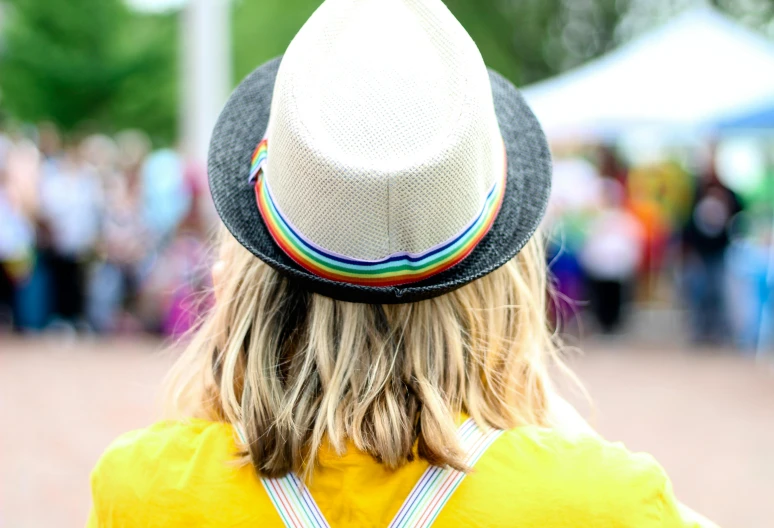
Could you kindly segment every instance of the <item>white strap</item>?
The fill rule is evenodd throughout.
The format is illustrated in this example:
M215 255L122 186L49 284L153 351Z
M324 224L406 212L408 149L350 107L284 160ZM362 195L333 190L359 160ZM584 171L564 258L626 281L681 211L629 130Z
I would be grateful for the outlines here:
M449 468L442 468L431 466L425 472L415 486L391 523L388 528L398 528L409 527L414 528L431 526L456 489L465 477L465 473ZM469 419L458 428L458 434L461 445L467 455L465 462L468 467L473 467L483 454L504 431L492 429L485 431L478 427L473 419Z
M391 523L388 528L426 528L431 526L456 489L465 477L465 473L449 468L442 468L431 466L425 472L415 486ZM328 524L307 488L293 473L279 479L260 479L263 485L287 528L330 528ZM468 419L457 431L463 451L467 454L465 462L468 467L473 467L484 453L503 432L499 430L481 430L472 419Z

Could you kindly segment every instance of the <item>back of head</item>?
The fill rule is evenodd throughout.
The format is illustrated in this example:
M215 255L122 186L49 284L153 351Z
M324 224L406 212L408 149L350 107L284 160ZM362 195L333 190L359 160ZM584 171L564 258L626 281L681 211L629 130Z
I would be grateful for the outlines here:
M342 453L348 441L390 467L399 467L417 455L437 465L464 469L463 457L455 438L458 419L464 412L480 423L504 430L522 424L545 424L548 383L546 360L555 351L545 314L545 267L541 239L535 236L515 258L496 271L446 295L415 303L386 305L350 303L331 299L299 288L248 252L224 229L220 256L223 266L215 307L194 337L170 378L170 402L174 413L228 421L243 431L246 450L259 473L269 477L309 470L319 447L327 442Z
M214 203L229 233L223 236L221 259L223 266L215 309L190 346L191 367L181 366L177 402L193 401L197 412L231 422L244 431L245 448L259 473L270 476L309 470L323 443L342 453L349 443L393 469L418 456L438 465L464 469L464 457L455 433L460 415L467 413L479 423L500 429L544 421L546 380L542 358L553 349L545 318L545 265L538 238L532 237L544 213L550 187L551 164L546 140L539 125L513 84L487 69L476 45L441 0L326 0L298 33L284 56L259 67L232 94L213 132L208 171Z

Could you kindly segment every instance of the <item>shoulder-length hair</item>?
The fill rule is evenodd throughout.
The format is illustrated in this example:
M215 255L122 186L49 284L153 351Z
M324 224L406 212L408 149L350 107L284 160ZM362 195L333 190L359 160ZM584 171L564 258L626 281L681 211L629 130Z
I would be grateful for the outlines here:
M341 454L349 443L394 469L418 456L435 465L467 470L455 433L460 415L467 414L481 425L505 429L527 424L546 425L550 383L546 365L557 349L547 318L546 266L542 239L536 235L513 260L486 276L443 296L413 304L373 305L342 302L304 291L247 251L224 228L220 244L221 278L216 286L217 301L167 379L169 409L176 416L190 416L229 422L242 432L242 453L260 475L277 478L291 471L308 476L319 448L326 442Z

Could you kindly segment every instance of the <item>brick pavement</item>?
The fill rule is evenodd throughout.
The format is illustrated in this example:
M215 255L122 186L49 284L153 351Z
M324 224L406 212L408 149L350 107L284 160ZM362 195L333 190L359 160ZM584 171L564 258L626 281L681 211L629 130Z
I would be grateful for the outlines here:
M651 451L668 470L680 499L728 528L771 528L774 510L774 370L730 354L652 350L620 344L597 345L570 362L591 393L597 410L592 422L607 438L624 441L630 449ZM151 340L86 341L66 342L54 338L21 340L0 336L0 473L0 527L23 528L84 526L89 506L88 473L104 448L120 433L150 423L157 414L157 394L159 382L173 357L158 351L160 344Z

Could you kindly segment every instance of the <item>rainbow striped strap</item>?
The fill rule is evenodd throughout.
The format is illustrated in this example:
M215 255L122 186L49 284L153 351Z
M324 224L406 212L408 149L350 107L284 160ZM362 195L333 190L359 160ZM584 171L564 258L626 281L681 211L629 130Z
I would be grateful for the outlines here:
M390 524L388 528L425 528L431 526L454 492L459 486L467 474L454 469L430 466L417 483L394 519ZM482 430L471 418L464 422L457 431L461 445L466 454L466 465L471 469L486 451L504 431L494 429Z
M294 473L290 473L279 479L260 478L261 482L275 508L278 512L285 526L289 528L330 528L330 527L304 483ZM235 429L241 442L246 445L246 436L240 423Z
M316 276L338 282L376 287L396 286L421 281L448 269L459 263L469 255L491 228L501 207L505 191L507 176L507 161L502 176L495 179L478 214L461 232L451 239L421 253L399 253L377 260L355 259L326 250L305 237L282 213L271 192L264 171L268 154L268 143L265 138L257 147L251 159L250 181L254 186L257 204L264 222L272 237L284 252L299 265Z
M425 472L401 507L389 528L425 528L431 526L456 489L465 477L465 473L449 468L442 468L431 466ZM306 486L292 473L278 479L260 479L286 528L323 528L329 526ZM473 419L469 419L460 426L458 433L461 445L467 456L465 462L468 467L473 467L476 463L503 431L491 429L483 430L477 426Z
M285 526L289 528L330 528L328 524L304 483L292 472L283 477L276 479L261 478L261 481Z

